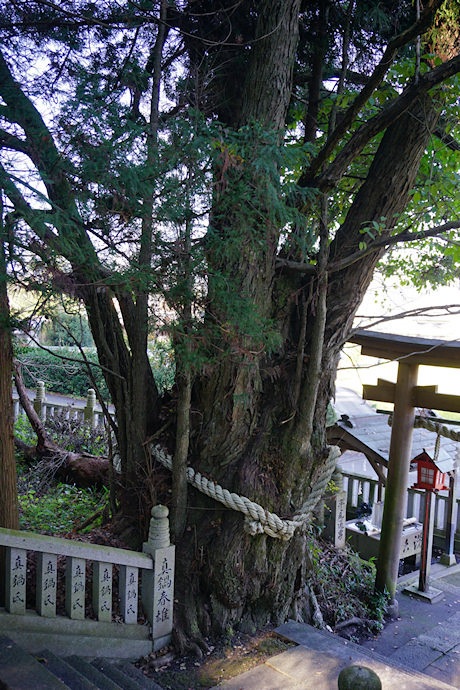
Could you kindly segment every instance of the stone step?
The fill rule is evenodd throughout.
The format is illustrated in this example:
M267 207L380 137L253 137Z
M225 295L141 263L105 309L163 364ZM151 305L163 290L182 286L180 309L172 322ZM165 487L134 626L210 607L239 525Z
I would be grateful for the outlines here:
M68 687L33 657L22 649L19 645L9 638L5 636L0 636L0 681L4 684L0 685L10 690L64 690Z
M76 655L72 655L65 658L65 661L75 669L80 674L89 680L99 690L119 690L121 686L116 683L92 664L83 658Z
M123 624L111 622L107 623L90 620L76 621L60 615L50 619L40 616L36 612L28 610L23 616L9 614L4 609L0 609L0 629L30 654L38 654L44 648L48 649L56 655L62 657L73 654L93 659L97 657L120 660L125 659L135 660L149 654L153 650L148 626Z
M119 664L112 664L109 660L97 659L90 663L86 660L74 655L65 660L69 664L90 682L99 690L114 690L115 688L125 690L163 690L154 681L149 679L134 666L126 662Z
M106 661L98 659L93 661L92 664L94 666L102 673L112 680L124 690L140 690L139 684L133 679L129 677L120 669Z
M55 655L48 650L44 650L38 655L36 655L37 660L44 665L46 669L57 677L71 690L96 690L98 688L63 659Z
M160 686L127 661L116 664L107 659L96 659L91 663L86 659L74 654L62 659L46 648L34 656L24 650L13 640L6 636L0 636L0 688L7 690L72 690L130 690L163 690Z
M137 681L138 685L144 690L163 690L158 684L141 672L138 668L131 664L127 662L123 662L117 665L119 669L123 671L127 676Z

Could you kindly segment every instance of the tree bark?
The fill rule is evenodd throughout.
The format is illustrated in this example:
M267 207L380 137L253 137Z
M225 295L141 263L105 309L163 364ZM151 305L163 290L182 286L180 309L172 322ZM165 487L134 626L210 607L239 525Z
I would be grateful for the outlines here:
M14 444L14 415L12 391L12 362L13 354L11 328L8 297L7 292L7 279L6 264L3 240L3 226L0 230L0 412L0 527L19 529L18 496L17 491L16 464ZM3 223L3 209L0 209L1 217L0 222Z
M291 422L282 424L292 418L291 385L296 379L298 339L302 334L302 317L296 300L284 298L286 294L309 294L311 279L278 273L273 290L265 283L264 304L258 291L251 292L251 299L266 310L268 299L284 339L282 347L273 355L238 362L236 357L221 363L206 381L198 381L194 389L194 401L203 414L201 425L193 429L191 454L195 466L231 491L247 496L279 515L290 515L303 504L322 469L326 453L325 422L327 407L333 393L339 353L351 330L354 315L369 284L379 256L365 255L363 259L329 276L325 318L321 330L321 289L316 302L309 301L299 408L307 409L312 398L316 397L313 420L306 414L297 414ZM290 617L300 619L308 567L308 533L300 528L288 543L262 535L250 536L245 533L241 515L224 510L192 488L189 501L192 508L187 519L191 530L179 543L178 599L185 603L178 612L178 622L192 639L198 640L197 629L207 635L211 625L216 633L233 624L245 631L253 631L270 620L275 623ZM366 180L330 247L331 260L342 260L358 246L362 225L386 217L385 233L390 234L395 221L394 215L405 208L422 156L438 117L437 104L425 96L412 110L404 114L388 129L381 142ZM256 281L267 275L267 253L254 254L251 270ZM243 379L249 393L243 411L236 404ZM317 368L315 350L323 339L321 363ZM312 381L308 376L310 361L312 365Z

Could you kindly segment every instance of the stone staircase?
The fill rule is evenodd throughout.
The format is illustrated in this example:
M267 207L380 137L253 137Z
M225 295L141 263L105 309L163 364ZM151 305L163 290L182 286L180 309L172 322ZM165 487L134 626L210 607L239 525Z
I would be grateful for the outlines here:
M126 660L114 664L102 659L97 659L93 662L74 654L61 657L45 649L38 654L30 654L8 636L0 636L0 690L64 690L68 688L72 690L131 690L162 690L160 686L146 676Z

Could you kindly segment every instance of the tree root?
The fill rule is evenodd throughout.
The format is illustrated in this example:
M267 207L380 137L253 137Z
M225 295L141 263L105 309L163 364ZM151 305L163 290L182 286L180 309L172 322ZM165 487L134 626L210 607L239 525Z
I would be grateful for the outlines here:
M306 593L310 599L313 609L313 621L316 627L324 630L328 628L327 627L324 621L323 617L317 598L315 594L312 586L306 585L305 588Z
M195 635L191 637L187 636L181 628L174 628L173 633L173 643L179 654L190 653L194 654L200 661L203 657L203 652L208 652L209 648L205 640L201 636Z
M338 631L347 627L351 625L360 625L358 626L373 628L376 624L376 620L365 619L356 617L352 617L346 621L341 622L335 625L334 631Z

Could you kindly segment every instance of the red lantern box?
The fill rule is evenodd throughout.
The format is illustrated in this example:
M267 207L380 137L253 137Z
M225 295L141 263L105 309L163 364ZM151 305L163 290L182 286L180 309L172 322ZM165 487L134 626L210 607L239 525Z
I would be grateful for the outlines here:
M411 488L424 489L436 492L444 490L449 490L449 484L447 478L447 472L443 472L426 451L424 451L413 459L412 462L417 464L417 483Z

